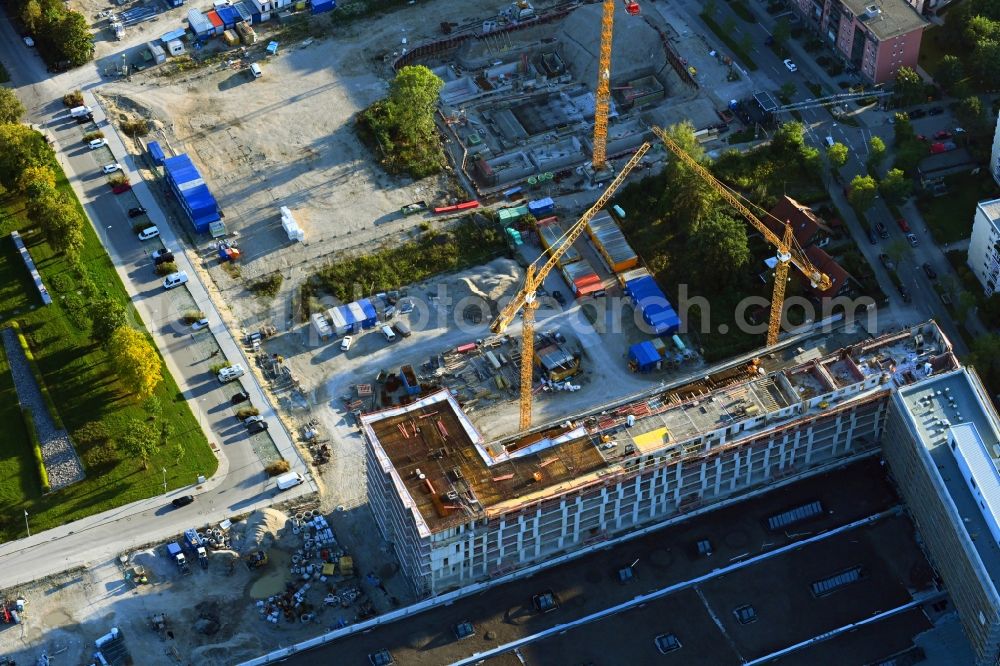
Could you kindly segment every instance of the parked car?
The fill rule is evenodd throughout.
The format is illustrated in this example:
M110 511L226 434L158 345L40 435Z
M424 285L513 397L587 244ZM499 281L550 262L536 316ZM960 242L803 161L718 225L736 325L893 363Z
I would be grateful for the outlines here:
M889 255L885 253L881 253L879 256L880 261L886 269L891 271L895 269L895 266Z
M791 72L797 72L797 65L790 59L784 59L783 63L787 69Z
M104 174L108 174L112 173L116 171L123 170L123 167L118 163L110 163L102 167L102 171Z
M909 233L911 231L909 226L907 222L904 218L901 217L896 220L897 224L901 230L905 233Z
M191 325L192 331L199 331L209 326L209 322L207 318L203 318L196 321Z
M30 48L35 46L35 42L31 36L24 36L22 39L26 46Z
M925 273L930 280L937 280L937 274L929 263L923 263L922 267Z
M911 247L916 247L920 244L917 238L913 233L906 234L906 238L909 243Z
M167 254L172 254L171 250L167 248L163 248L157 250L153 252L152 257L154 261L160 257Z
M267 431L268 429L268 423L265 421L252 422L248 427L248 433L252 435Z
M163 283L164 289L171 289L181 285L188 281L188 277L185 271L181 271L165 276Z
M368 655L368 659L371 666L393 666L395 662L393 657L389 651L385 649L381 649Z
M264 421L264 417L260 415L251 415L244 419L244 424L249 428L250 425L254 423L262 422Z
M194 502L194 496L190 495L186 495L184 496L178 497L172 500L171 505L177 508L186 506Z
M341 351L345 352L349 351L353 343L354 337L349 334L342 339L340 347Z
M226 383L237 379L245 374L244 368L239 363L234 365L222 368L218 373L218 380L222 383Z
M871 244L874 245L878 244L879 237L875 229L869 229L869 239Z
M922 109L916 109L909 112L909 116L911 120L913 119L917 119L925 117L928 113Z
M933 135L934 139L939 140L945 140L950 139L954 136L952 133L946 130L940 130Z
M936 116L942 114L945 110L939 106L935 106L928 109L928 115L932 116Z
M90 149L97 149L102 147L106 145L106 140L103 138L99 138L90 141L88 145Z
M903 300L908 303L912 300L910 294L904 285L900 284L897 289Z
M161 264L174 262L175 256L169 251L164 254L160 254L154 258L154 265L158 266Z
M887 229L884 224L880 222L875 222L875 228L879 235L883 239L887 239L889 235Z
M149 240L158 236L159 236L160 232L156 226L151 226L142 230L138 235L138 239L141 241Z
M248 401L250 397L247 391L241 391L231 397L231 404L236 405Z
M144 214L148 211L145 208L140 206L141 207L134 207L129 209L128 214L129 218L134 218Z
M411 331L409 327L405 322L401 321L396 321L392 326L393 331L402 338L407 338L411 336Z

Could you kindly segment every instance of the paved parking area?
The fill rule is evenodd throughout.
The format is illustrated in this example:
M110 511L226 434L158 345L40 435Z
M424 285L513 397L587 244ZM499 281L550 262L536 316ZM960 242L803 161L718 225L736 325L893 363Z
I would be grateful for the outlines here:
M877 460L869 459L697 518L647 536L457 602L290 659L290 663L319 664L335 658L338 664L364 664L371 651L387 647L399 664L444 665L629 600L637 595L705 574L735 561L882 511L899 503ZM699 646L675 658L676 663L739 663L740 657L751 658L894 606L908 599L905 588L928 577L930 571L914 543L910 523L904 518L891 518L873 528L854 530L658 601L641 608L521 650L529 664L644 663L652 657L652 639L665 629L686 636L681 643ZM812 598L809 583L860 563L870 573L863 583L819 601ZM820 499L825 513L784 532L770 532L765 527L768 516ZM531 610L531 595L544 589L552 589L561 604L556 612L540 615ZM759 621L745 626L736 623L731 610L748 602L757 608ZM475 624L476 636L459 642L453 638L451 627L462 620ZM635 580L624 586L615 578L618 568L635 561ZM566 658L552 659L549 646L565 639ZM696 543L704 538L712 542L712 557L698 556ZM715 613L731 641L726 641L711 616ZM613 641L620 642L622 652L607 652Z

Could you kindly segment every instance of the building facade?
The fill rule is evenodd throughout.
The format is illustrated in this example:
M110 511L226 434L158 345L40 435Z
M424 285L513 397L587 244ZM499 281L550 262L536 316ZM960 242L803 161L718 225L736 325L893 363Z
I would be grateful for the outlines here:
M446 390L408 405L362 416L367 452L369 498L382 533L394 546L403 568L421 593L434 594L499 575L632 532L638 528L681 521L688 515L778 483L818 473L839 461L877 451L894 384L957 366L948 343L932 323L916 331L905 331L763 376L754 370L707 393L678 386L608 414L585 418L529 439L528 445L485 443ZM704 378L736 377L730 367Z
M1000 186L1000 113L998 113L997 122L993 142L991 154L990 169L994 179Z
M794 0L792 4L803 17L808 25L818 32L844 60L870 82L878 84L892 82L900 67L916 68L923 31L929 24L917 7L903 0Z
M986 295L990 296L996 291L1000 272L1000 198L977 203L968 253L967 262L973 273L982 285Z

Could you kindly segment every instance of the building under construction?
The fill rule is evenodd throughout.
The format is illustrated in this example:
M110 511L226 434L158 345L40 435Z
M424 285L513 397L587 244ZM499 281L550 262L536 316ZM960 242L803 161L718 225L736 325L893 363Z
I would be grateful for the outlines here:
M619 406L530 431L507 441L486 442L448 390L437 391L409 404L362 416L361 423L368 451L368 495L385 539L394 544L403 567L421 593L432 594L497 575L647 527L681 520L779 484L815 474L844 460L878 452L894 391L925 378L960 368L948 342L933 321L910 330L871 339L767 373L755 361L732 361Z

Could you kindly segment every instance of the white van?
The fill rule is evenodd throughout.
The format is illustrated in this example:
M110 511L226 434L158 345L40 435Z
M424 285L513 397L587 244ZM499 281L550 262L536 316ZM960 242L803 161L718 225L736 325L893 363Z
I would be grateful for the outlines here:
M218 374L218 380L222 383L226 383L237 379L245 374L243 367L238 364L237 364L221 369Z
M835 142L832 136L826 136L825 138L825 142L828 147L832 147L833 146Z
M262 75L262 69L258 64L254 63L249 66L250 72L254 79L260 78Z
M164 277L163 286L166 289L171 289L187 282L188 277L185 271L180 271Z
M276 482L278 490L283 491L296 486L304 482L304 478L297 472L288 472L277 477Z
M161 234L156 226L152 226L142 230L138 235L138 239L141 241L149 240L156 237Z
M393 331L391 327L387 325L383 325L381 328L382 333L388 342L394 342L397 336Z

